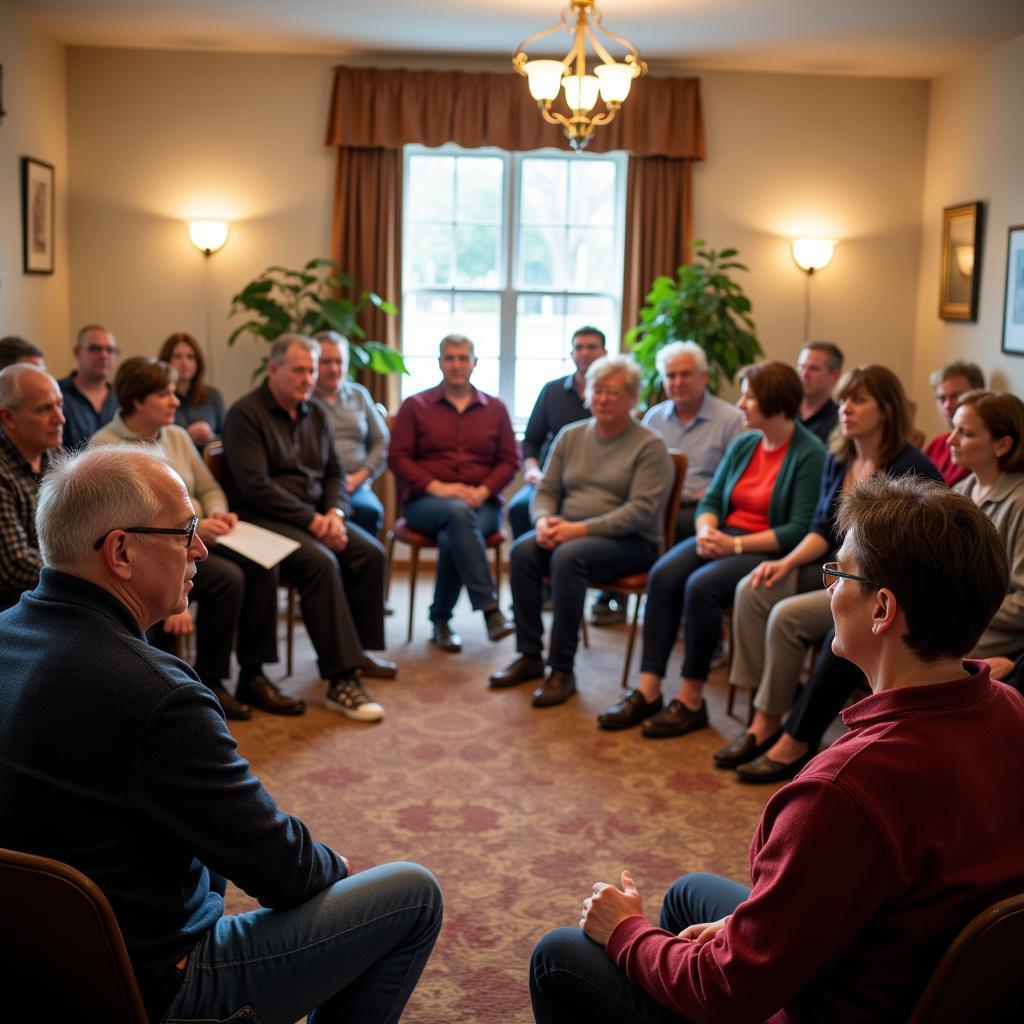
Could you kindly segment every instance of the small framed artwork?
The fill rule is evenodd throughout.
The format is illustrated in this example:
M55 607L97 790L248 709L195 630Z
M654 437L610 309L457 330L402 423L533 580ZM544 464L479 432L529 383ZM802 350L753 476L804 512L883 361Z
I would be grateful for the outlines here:
M1009 353L1024 355L1024 225L1010 227L1008 233L1008 243L1004 308L1002 351Z
M55 219L55 174L53 165L28 157L22 157L23 270L27 274L52 274L54 270Z
M939 316L947 320L975 321L977 317L978 285L980 274L982 203L974 202L945 208L943 212L942 261Z

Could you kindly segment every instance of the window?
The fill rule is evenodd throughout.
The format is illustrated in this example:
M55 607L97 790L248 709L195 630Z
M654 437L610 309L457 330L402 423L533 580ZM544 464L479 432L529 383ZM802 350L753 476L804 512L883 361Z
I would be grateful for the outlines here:
M569 337L577 327L591 323L606 332L609 351L618 351L623 259L626 155L622 154L585 155L548 150L514 154L492 149L464 150L453 145L437 149L408 145L405 150L403 255L402 347L411 376L402 378L403 397L438 383L437 345L447 333L462 333L473 339L479 361L473 380L480 389L501 396L518 425L525 423L540 389L548 380L571 371Z

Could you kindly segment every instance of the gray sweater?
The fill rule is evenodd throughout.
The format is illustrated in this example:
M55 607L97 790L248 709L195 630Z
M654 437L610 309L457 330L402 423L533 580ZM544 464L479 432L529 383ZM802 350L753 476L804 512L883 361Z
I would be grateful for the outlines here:
M664 542L664 512L674 475L674 468L663 441L658 435L634 421L618 435L608 438L599 437L592 419L564 427L555 438L544 471L544 476L531 502L531 517L533 522L544 516L558 515L569 521L585 521L591 535L610 537L636 535L652 541L660 551Z

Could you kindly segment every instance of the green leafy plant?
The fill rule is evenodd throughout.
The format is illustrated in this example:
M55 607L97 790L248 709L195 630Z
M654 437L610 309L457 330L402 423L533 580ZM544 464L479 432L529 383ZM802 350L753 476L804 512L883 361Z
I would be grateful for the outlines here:
M408 372L402 355L382 342L367 339L356 318L365 310L373 306L390 315L398 313L396 308L374 292L360 289L354 279L342 273L336 261L324 258L311 259L300 271L273 265L232 297L231 316L249 314L248 319L234 330L228 338L229 347L245 333L269 343L282 334L292 332L311 335L323 330L335 330L350 340L350 374L364 367L381 374ZM253 375L254 379L264 372L268 360L265 355Z
M627 333L626 339L643 374L641 400L649 406L664 396L655 361L658 351L670 342L691 340L699 344L707 355L709 377L708 389L717 394L725 379L732 383L739 369L763 355L750 314L751 304L740 285L730 277L728 271L747 270L745 265L736 261L737 249L729 248L718 251L704 248L704 241L694 241L695 261L678 267L676 277L660 276L656 278L640 312L640 323Z

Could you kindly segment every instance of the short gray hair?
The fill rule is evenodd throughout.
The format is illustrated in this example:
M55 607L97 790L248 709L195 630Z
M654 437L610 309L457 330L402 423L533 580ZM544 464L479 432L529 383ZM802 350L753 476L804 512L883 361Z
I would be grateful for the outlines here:
M444 337L441 341L439 347L439 357L443 356L445 347L449 345L460 346L469 346L471 357L475 359L475 346L472 340L464 335L453 333Z
M350 342L348 338L336 331L332 330L325 330L316 333L312 338L319 343L329 343L333 344L339 348L343 354L344 361L348 364L350 357Z
M27 373L37 373L49 379L53 384L55 389L59 391L59 386L52 376L43 369L32 364L22 363L16 363L4 368L0 373L0 408L13 410L21 408L23 395L22 386L22 378Z
M315 358L319 358L320 348L319 344L315 339L303 334L290 332L278 336L271 344L268 357L268 362L278 366L284 365L289 349L296 345L306 348Z
M685 355L691 356L698 371L705 374L708 370L708 365L706 353L698 343L689 340L669 343L658 351L656 355L656 367L660 376L664 377L668 363L674 358Z
M592 397L593 390L598 383L612 376L623 375L627 390L637 399L641 381L641 372L638 366L631 357L624 355L613 355L603 357L595 361L587 370L585 391L588 405Z
M160 450L135 444L114 444L85 449L77 453L63 452L56 456L39 489L35 517L40 550L44 564L51 568L72 573L86 568L96 540L112 530L133 526L147 526L157 519L166 504L166 493L162 495L154 483L156 467L170 468L166 457Z

